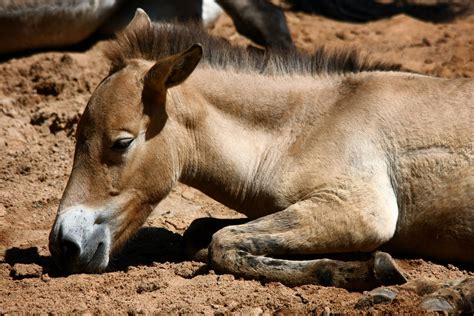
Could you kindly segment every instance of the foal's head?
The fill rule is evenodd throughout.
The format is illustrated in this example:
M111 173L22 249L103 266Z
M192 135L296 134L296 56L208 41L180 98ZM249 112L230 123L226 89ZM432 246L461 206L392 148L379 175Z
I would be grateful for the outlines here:
M58 210L58 214L50 235L50 251L59 266L69 272L92 272L104 270L108 264L110 254L119 247L141 226L156 204L168 194L179 176L179 162L176 145L177 137L173 124L166 114L166 97L167 89L184 81L192 72L201 58L202 50L198 44L183 52L159 60L153 65L142 60L129 60L125 66L102 81L93 94L85 110L77 129L77 140L73 168ZM138 12L129 27L142 23L150 23L144 12Z

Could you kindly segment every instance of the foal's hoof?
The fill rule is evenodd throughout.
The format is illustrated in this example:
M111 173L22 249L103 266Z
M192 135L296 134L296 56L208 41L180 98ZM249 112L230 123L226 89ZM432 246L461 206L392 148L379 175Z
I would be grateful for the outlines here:
M454 309L446 300L442 298L432 297L427 297L421 302L420 307L421 308L427 311L432 312L438 312L451 313L455 310Z
M245 218L229 219L207 218L198 218L193 221L183 235L183 241L186 255L193 260L205 263L208 263L208 247L212 239L213 234L223 228L230 225L236 225L243 224L249 220Z
M459 282L452 282L444 284L440 288L424 298L420 305L421 308L428 311L452 313L474 313L474 278L470 277Z
M381 284L386 285L397 285L406 283L407 281L401 270L393 259L389 254L384 252L379 251L374 254L374 274L376 278Z

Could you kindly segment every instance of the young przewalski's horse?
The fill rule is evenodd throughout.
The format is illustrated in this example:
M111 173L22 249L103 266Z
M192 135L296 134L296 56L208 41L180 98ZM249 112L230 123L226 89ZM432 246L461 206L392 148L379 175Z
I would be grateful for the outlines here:
M291 285L311 283L357 289L404 281L389 255L378 251L364 261L343 261L327 259L296 260L295 255L326 255L340 253L371 253L378 249L463 262L474 262L474 200L473 133L474 79L448 80L394 71L388 67L366 63L351 53L328 54L321 51L311 57L294 52L284 53L252 54L189 26L153 26L144 11L137 11L135 18L107 51L112 64L110 75L101 82L89 101L77 130L77 142L73 168L50 237L50 250L59 267L71 272L97 272L106 269L110 258L144 222L153 209L180 180L250 217L248 223L222 228L213 235L209 247L209 260L214 269L247 277L279 281Z

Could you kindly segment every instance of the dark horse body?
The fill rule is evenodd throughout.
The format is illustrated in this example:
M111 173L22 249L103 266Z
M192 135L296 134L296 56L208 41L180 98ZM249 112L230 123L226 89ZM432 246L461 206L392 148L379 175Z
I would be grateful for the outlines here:
M139 0L135 1L113 0L80 0L76 1L44 0L12 0L0 5L0 54L40 48L61 47L78 43L88 38L94 33L108 34L121 29L130 21L137 7L143 7L149 12L153 21L162 22L201 20L207 25L217 18L221 11L213 0ZM343 20L362 22L404 13L434 21L448 19L457 13L450 4L426 5L413 5L396 3L381 4L374 0L286 0L292 8ZM293 44L283 11L268 0L215 0L232 18L238 31L259 45L273 49L293 49Z

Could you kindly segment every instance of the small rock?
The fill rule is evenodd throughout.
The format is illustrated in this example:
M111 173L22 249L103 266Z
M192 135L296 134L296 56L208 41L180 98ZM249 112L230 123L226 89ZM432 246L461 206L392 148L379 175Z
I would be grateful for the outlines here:
M181 277L188 279L192 278L201 273L202 270L204 266L204 264L199 262L186 262L175 266L174 271L175 274Z
M372 306L378 304L388 304L392 302L396 297L397 293L390 289L384 287L380 287L368 292L364 292L369 296L361 298L355 305L356 308L364 308Z
M4 217L6 214L6 210L4 205L0 204L0 217Z
M451 264L448 264L447 267L449 270L454 271L458 271L459 269L455 266Z
M182 197L187 200L193 201L195 197L195 193L189 189L185 190L183 190L183 192L181 194Z
M42 267L36 264L22 264L18 263L13 266L13 267L11 271L12 276L16 279L31 278L36 278L41 276L42 272Z
M41 280L45 282L49 282L51 279L51 278L48 274L45 274L41 275Z
M228 303L227 304L226 302L224 306L228 308L231 311L239 306L239 303L236 301L232 301Z
M384 287L380 287L368 292L368 295L381 302L390 302L397 297L397 293L390 289Z
M156 282L151 282L139 284L136 289L136 292L139 294L150 292L152 292L168 287L169 284L165 281L154 281Z
M425 46L429 46L428 47L432 45L430 41L426 38L424 38L423 37L422 42Z
M323 311L322 314L323 316L327 316L331 315L331 311L329 307L327 306L326 306Z
M63 63L70 65L72 64L74 60L70 54L65 54L61 57L60 61Z
M257 316L262 315L264 312L262 308L258 307L249 307L241 310L242 315Z
M220 282L231 282L235 280L235 277L233 275L227 274L223 274L225 275L219 275L217 279L219 283Z
M8 97L0 97L0 105L3 107L7 107L11 106L15 103L15 99Z
M303 304L307 304L309 302L307 298L305 297L304 296L304 295L300 293L296 293L295 295L300 298L300 299Z
M438 44L444 44L448 42L447 39L443 38L439 39L435 42Z

